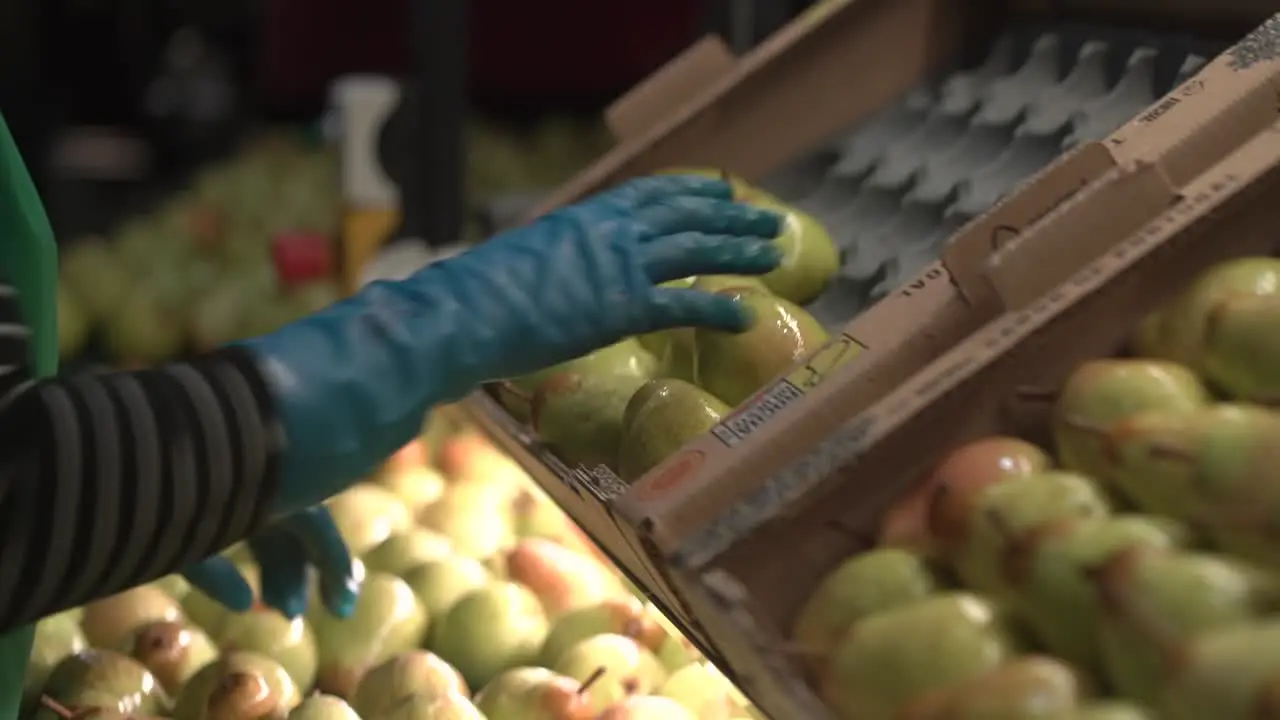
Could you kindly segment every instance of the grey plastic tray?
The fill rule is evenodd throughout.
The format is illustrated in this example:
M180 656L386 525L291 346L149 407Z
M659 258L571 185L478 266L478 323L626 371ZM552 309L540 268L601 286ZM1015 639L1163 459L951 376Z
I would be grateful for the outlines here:
M804 158L761 182L762 186L822 220L843 251L842 269L830 288L809 309L821 321L834 329L935 261L950 236L968 220L988 209L1002 196L1075 144L1104 138L1196 71L1226 46L1145 32L1063 25L1052 27L1016 26L997 39L980 62L919 87Z

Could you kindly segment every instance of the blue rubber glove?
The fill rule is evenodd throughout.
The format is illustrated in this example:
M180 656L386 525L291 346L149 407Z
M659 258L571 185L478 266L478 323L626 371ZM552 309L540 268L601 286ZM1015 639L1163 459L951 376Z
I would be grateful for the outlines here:
M249 539L249 546L261 570L261 601L291 619L306 612L309 600L309 568L318 572L320 599L332 614L345 618L351 614L360 588L354 561L329 512L323 505L296 512L274 523ZM189 583L233 611L242 612L249 610L255 602L254 592L235 565L226 557L214 556L182 573Z
M698 274L762 274L778 266L779 254L771 241L780 226L776 214L732 202L732 188L721 180L700 177L664 176L639 179L498 236L470 251L429 266L403 281L376 283L321 312L244 344L259 357L276 403L287 443L274 510L283 516L320 503L363 476L419 432L425 412L435 404L457 400L486 381L525 374L586 353L633 335L679 326L709 326L731 331L745 330L751 320L734 299L689 289L661 288L658 283Z

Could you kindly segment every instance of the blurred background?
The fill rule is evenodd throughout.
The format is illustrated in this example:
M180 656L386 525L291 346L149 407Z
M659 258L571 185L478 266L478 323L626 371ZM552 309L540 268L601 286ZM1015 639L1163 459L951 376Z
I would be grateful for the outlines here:
M437 247L478 240L519 215L544 191L566 180L612 144L599 120L602 108L707 32L716 32L742 53L811 3L803 0L654 0L640 5L573 0L531 3L471 0L7 0L0 4L0 107L38 184L57 234L62 258L64 354L125 365L147 364L263 331L328 302L345 290L339 279L353 257L343 240L382 244L406 237Z

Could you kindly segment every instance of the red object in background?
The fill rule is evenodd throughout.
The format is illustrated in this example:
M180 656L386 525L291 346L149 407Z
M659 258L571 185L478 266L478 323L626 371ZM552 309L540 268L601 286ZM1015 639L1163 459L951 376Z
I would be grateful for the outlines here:
M650 0L644 3L603 3L596 0L563 0L534 3L493 0L470 0L470 75L475 95L505 98L520 96L531 98L589 96L626 90L701 36L702 3L685 0ZM338 75L355 72L372 72L399 76L407 73L407 0L268 0L261 79L270 97L277 102L294 102L323 97L329 82Z
M272 256L277 279L281 285L289 287L334 276L336 269L333 244L329 238L322 234L303 232L280 233L272 241Z

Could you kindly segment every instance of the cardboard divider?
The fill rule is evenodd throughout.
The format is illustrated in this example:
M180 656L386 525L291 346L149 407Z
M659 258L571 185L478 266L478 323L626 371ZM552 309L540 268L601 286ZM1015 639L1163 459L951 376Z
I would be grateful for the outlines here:
M1081 362L1118 353L1142 318L1170 300L1207 267L1235 257L1277 253L1280 241L1273 228L1280 197L1280 123L1275 123L1182 189L1183 199L1152 218L1046 294L991 323L862 412L853 415L805 456L791 460L770 482L781 486L821 465L826 481L784 507L774 507L768 518L717 556L677 558L678 573L688 579L685 602L717 608L713 642L732 644L755 638L752 648L765 656L727 661L745 668L734 677L762 708L778 717L816 699L780 639L810 592L832 567L875 543L881 519L892 504L906 495L945 454L966 442L994 434L1015 434L1043 443L1050 405L1038 398L1055 388ZM1070 224L1066 213L1057 222Z
M678 107L696 99L701 92L726 77L735 68L737 58L719 36L710 35L701 39L611 104L604 112L606 126L617 140L624 141L639 137L656 127Z

